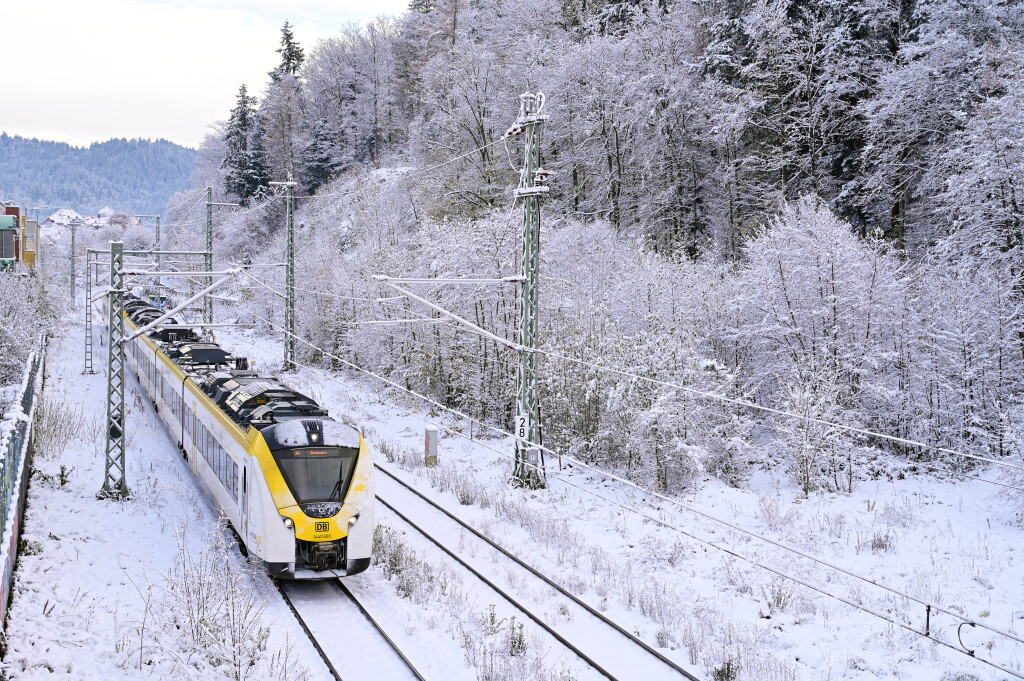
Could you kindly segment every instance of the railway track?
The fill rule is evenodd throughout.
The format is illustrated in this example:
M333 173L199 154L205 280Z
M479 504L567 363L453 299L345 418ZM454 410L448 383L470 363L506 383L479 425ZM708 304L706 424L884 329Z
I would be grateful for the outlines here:
M338 579L311 582L301 581L278 581L279 590L316 649L337 681L377 681L383 679L399 681L427 681L355 595Z
M664 679L700 681L698 677L509 551L379 464L374 465L386 478L377 477L377 500L413 529L487 585L491 589L599 673L612 681L642 678L648 681ZM463 547L466 532L487 551L471 551ZM555 627L538 613L557 611L563 620ZM510 584L509 570L519 575L518 584Z

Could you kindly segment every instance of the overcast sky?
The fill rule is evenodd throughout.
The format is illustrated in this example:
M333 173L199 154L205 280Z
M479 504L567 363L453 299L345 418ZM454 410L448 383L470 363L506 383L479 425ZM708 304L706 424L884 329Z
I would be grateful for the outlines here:
M63 141L78 145L120 137L163 138L192 147L198 146L212 121L227 119L241 83L246 83L251 93L261 94L268 80L267 73L277 64L280 29L286 19L295 26L294 34L307 53L317 39L331 35L348 22L363 22L379 14L399 14L408 6L408 0L206 0L202 2L129 0L0 0L0 22L4 26L0 64L1 102L0 129L9 134Z

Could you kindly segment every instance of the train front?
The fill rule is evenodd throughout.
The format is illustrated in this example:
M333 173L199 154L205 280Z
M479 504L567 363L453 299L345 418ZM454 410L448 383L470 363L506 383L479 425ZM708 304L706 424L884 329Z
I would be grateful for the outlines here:
M263 442L253 443L267 448L260 459L274 462L272 472L263 466L279 517L268 519L268 523L278 522L281 526L265 533L265 541L286 530L285 540L292 546L268 547L267 566L271 575L284 578L315 579L356 574L369 567L374 526L374 499L370 450L357 429L328 419L297 419L262 428L260 432Z

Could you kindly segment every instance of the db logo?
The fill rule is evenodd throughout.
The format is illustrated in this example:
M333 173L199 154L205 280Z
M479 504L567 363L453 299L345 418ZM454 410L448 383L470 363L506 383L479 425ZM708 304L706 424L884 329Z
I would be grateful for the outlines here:
M329 532L330 529L329 522L315 522L315 532Z

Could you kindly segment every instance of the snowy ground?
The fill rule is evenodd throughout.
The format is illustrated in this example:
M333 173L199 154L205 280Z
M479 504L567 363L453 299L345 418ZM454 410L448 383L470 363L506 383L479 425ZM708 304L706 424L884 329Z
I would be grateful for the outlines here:
M426 413L420 404L383 393L379 384L305 369L288 380L326 405L334 416L360 422L383 463L510 548L649 641L670 650L709 679L901 679L1010 678L978 662L726 554L711 544L737 552L918 628L924 628L923 608L733 531L584 471L568 468L553 476L547 490L528 492L507 489L509 441L468 438L469 425ZM180 639L167 632L169 597L165 575L174 575L184 547L194 559L205 555L243 576L237 585L255 589L263 608L254 619L254 630L268 632L259 672L246 678L328 679L330 675L268 579L244 572L245 562L233 548L210 553L202 547L218 536L216 515L188 474L175 447L130 378L129 503L97 501L104 459L96 427L89 425L66 451L37 458L8 633L7 676L11 679L145 677L217 678L225 667L179 649ZM710 481L684 504L817 555L854 572L1019 635L1024 629L1024 569L1019 555L1022 533L1006 503L980 482L952 484L923 479L861 483L852 495L818 495L805 502L785 479L764 472L754 478L752 491L737 491ZM415 657L435 660L446 678L472 679L495 665L515 642L506 616L489 617L490 605L448 562L432 556L383 512L381 523L395 525L387 545L400 570L378 564L347 583L380 611ZM74 327L71 338L50 348L46 396L79 407L92 424L103 419L105 377L81 375L81 327ZM515 658L524 678L584 678L586 672L528 632L525 641L528 654ZM964 643L1012 670L1022 669L1024 646L979 629L964 629ZM254 332L225 332L219 340L268 371L280 365L280 345ZM463 430L468 437L442 436L442 467L427 470L420 464L424 420ZM932 633L955 644L956 632L948 618L932 616ZM702 544L639 513L708 540Z
M692 664L709 678L729 678L729 664L749 679L972 679L1004 679L1008 674L720 551L721 546L919 630L925 628L925 607L705 519L587 471L566 468L544 491L526 493L507 489L509 441L442 436L442 468L425 470L420 463L425 420L470 433L470 425L427 413L422 403L385 393L375 379L325 378L323 372L304 369L291 382L320 400L336 417L347 416L363 425L381 460L408 470L447 505L638 632L665 647L685 649ZM920 477L891 482L861 482L852 493L803 496L781 473L761 472L752 479L751 490L734 490L709 479L699 493L680 500L690 507L810 553L861 576L1019 636L1024 632L1024 557L1018 555L1023 534L1009 503L996 493L999 488L974 481L953 484ZM962 641L978 655L1024 674L1024 645L985 630L964 627ZM264 367L279 365L280 346L250 333L233 333L222 338L239 353L257 356ZM953 618L931 614L931 635L959 647ZM637 512L677 527L678 531L642 517ZM678 529L706 540L696 542Z
M124 503L95 499L103 480L102 422L105 416L105 375L82 375L82 326L75 325L66 340L52 340L47 369L46 398L84 424L66 449L36 455L23 534L25 542L17 572L7 634L9 651L2 666L8 679L105 679L117 677L202 679L235 678L299 681L331 680L331 675L270 580L250 568L222 530L208 498L193 481L187 466L133 377L128 376L128 479L133 498ZM502 608L494 620L487 602L451 568L405 547L396 561L402 575L373 566L368 572L345 580L417 666L433 678L474 680L478 665L492 666L508 640L510 619ZM231 669L231 652L217 635L200 651L182 634L190 620L181 611L181 589L169 587L197 581L184 573L199 574L217 590L232 590L239 597L207 607L210 621L223 622L227 610L251 614L243 636L254 643L256 664L240 672ZM357 642L344 635L344 622L337 622L329 641L335 655L350 652L359 662L346 665L346 679L381 679L373 660L365 658ZM515 661L534 665L528 679L574 679L585 669L558 676L568 666L528 634L531 652ZM429 585L411 582L428 576ZM97 358L106 352L97 344Z
M24 545L17 570L7 633L8 652L3 670L10 679L106 679L123 676L160 678L169 674L176 659L186 655L172 634L159 629L169 613L165 576L173 573L180 547L198 560L211 536L218 537L217 518L200 489L191 480L176 448L132 377L128 382L129 425L128 479L133 495L129 502L99 501L96 497L103 480L103 446L98 434L105 415L105 375L82 375L82 326L74 326L67 340L52 339L47 365L45 395L50 402L63 402L85 417L86 424L78 439L63 452L35 458L24 528ZM254 588L258 605L266 603L255 624L269 628L262 663L253 670L262 678L329 680L330 674L268 579L244 573L245 561L235 549L226 547L214 557L236 569L244 586ZM218 667L197 657L176 667L177 678L218 678ZM138 649L141 641L147 647L140 672Z

